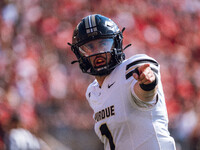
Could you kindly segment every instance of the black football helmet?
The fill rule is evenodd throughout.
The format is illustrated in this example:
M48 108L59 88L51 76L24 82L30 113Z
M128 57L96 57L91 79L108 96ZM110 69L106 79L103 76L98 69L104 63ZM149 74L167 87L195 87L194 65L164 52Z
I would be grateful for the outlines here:
M123 32L125 28L124 27L122 31L120 31L117 25L110 19L104 16L97 14L93 14L95 15L90 15L82 19L82 20L77 26L74 31L72 39L72 44L68 43L71 47L72 50L76 56L78 60L72 62L72 64L79 61L79 65L83 73L87 73L92 75L99 76L108 75L117 66L125 59L125 55L123 52L122 43L123 37L122 32ZM99 51L90 55L85 55L85 51L82 47L91 42L99 40L100 39L104 40L103 41L108 43L107 50ZM105 55L106 59L109 52L111 57L110 61L107 61L103 66L95 67L93 66L90 58L97 55Z

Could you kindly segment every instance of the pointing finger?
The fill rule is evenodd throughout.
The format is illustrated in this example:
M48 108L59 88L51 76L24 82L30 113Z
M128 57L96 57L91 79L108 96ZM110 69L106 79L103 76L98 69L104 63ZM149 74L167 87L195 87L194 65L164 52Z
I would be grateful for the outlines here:
M140 73L144 71L146 68L150 67L150 64L145 64L139 67L138 68L138 69Z

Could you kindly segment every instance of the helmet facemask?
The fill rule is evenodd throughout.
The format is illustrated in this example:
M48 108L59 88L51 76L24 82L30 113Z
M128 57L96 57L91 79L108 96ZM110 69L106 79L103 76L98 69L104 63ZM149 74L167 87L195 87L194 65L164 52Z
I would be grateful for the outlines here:
M114 42L113 39L99 39L88 42L79 47L79 54L80 52L81 56L86 57L91 67L90 73L91 72L95 73L93 74L95 75L96 73L101 74L106 74L107 70L109 69L111 64L110 65L111 59L111 50L112 52Z
M78 47L78 52L80 56L80 57L79 61L80 65L84 65L81 63L87 64L87 68L85 65L85 69L81 70L84 72L92 75L101 76L109 74L116 66L118 58L117 57L116 53L115 43L113 38L107 38L103 39L98 39L90 41Z

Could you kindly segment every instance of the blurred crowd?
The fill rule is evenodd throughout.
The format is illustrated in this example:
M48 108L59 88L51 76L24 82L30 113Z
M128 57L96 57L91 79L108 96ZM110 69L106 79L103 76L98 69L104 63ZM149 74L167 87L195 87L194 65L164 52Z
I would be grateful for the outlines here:
M94 78L84 74L80 71L78 64L71 65L71 61L76 59L66 42L71 42L72 31L82 18L90 14L97 13L109 17L118 24L121 29L125 26L124 39L124 47L131 42L132 46L125 51L127 58L135 54L141 53L145 53L155 58L161 64L161 75L169 117L169 127L171 134L176 140L178 150L200 150L200 40L200 0L167 0L98 0L1 0L0 3L0 147L4 146L4 138L10 129L8 129L10 120L14 114L18 114L23 128L27 129L37 136L42 138L44 132L50 134L71 147L77 150L85 149L81 146L76 149L77 143L71 138L87 141L84 137L90 138L94 135L86 136L93 132L93 126L92 111L89 107L85 97L85 92L88 85ZM77 133L82 133L84 136L77 138ZM94 139L92 138L88 144L89 147ZM96 144L93 149L98 149Z

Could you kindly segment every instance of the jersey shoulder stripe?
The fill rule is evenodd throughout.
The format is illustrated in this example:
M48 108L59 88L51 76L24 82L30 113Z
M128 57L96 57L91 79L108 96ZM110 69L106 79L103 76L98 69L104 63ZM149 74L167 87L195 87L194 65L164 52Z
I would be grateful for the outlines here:
M156 66L158 66L158 64L155 60L149 59L139 59L141 60L137 60L131 63L126 66L126 70L127 70L131 67L138 64L143 63L151 63L155 65Z
M126 66L126 79L129 79L132 75L134 73L135 69L136 68L141 64L149 63L151 68L154 73L158 74L159 71L158 70L159 65L157 61L150 57L146 55L142 54L138 55L136 55L132 58L130 58L130 64L129 62Z

